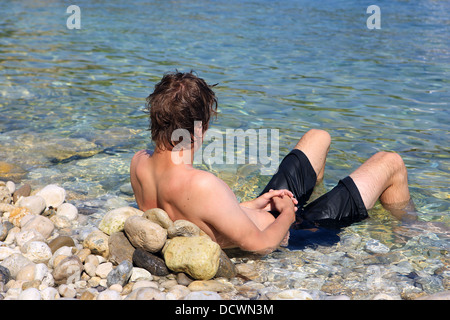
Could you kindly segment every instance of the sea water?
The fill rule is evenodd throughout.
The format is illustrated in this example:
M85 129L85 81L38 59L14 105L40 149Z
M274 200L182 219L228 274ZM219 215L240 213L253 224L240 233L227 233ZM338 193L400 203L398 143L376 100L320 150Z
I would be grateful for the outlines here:
M219 114L210 127L223 131L230 129L279 130L279 161L308 129L319 128L328 131L332 138L324 179L315 192L320 196L376 152L384 150L399 152L408 168L410 190L421 222L450 226L449 201L450 156L449 152L450 62L450 1L377 1L378 17L367 11L369 5L358 1L306 1L301 0L259 1L77 1L78 17L61 2L42 1L14 2L1 0L0 32L0 161L7 164L1 178L30 183L36 188L55 182L67 189L71 198L85 213L104 212L105 204L117 198L117 203L135 205L129 186L129 162L135 151L151 147L148 116L145 112L145 100L164 73L177 70L185 72L193 70L210 84L219 83L214 89L219 101ZM198 166L214 173L226 181L241 201L257 196L271 176L262 175L258 164L236 164L214 165L204 163ZM390 246L412 238L415 229L402 225L378 204L369 213L371 217L344 230L370 237ZM379 28L368 28L373 17L379 19ZM70 27L75 18L79 19L79 29Z

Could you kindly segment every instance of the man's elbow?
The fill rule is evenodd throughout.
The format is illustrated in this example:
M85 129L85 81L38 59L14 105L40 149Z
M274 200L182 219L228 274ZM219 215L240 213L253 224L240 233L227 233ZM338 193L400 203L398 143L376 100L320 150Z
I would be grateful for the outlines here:
M266 255L272 252L278 248L278 245L272 245L261 242L249 241L251 242L246 243L242 243L239 245L240 249L246 251L261 255Z

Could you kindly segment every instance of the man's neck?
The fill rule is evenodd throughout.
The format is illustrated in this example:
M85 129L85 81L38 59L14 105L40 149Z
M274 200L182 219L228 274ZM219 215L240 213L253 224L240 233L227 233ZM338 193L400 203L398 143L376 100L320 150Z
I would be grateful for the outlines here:
M153 155L153 158L166 167L174 167L181 166L186 167L184 166L192 167L193 162L194 158L194 153L191 148L191 150L186 149L178 150L173 150L165 149L163 150L157 147Z

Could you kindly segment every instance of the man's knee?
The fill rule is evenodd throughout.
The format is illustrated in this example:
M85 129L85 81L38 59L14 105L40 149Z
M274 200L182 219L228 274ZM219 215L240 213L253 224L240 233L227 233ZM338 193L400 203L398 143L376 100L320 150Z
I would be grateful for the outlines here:
M393 173L404 175L408 174L407 173L406 167L402 158L398 153L382 151L375 154L382 159L385 164L393 170Z
M305 143L305 139L307 141L319 143L322 145L327 145L328 147L331 143L331 138L330 134L326 131L321 129L311 129L305 133L302 138L301 140L300 138L299 145L303 140Z

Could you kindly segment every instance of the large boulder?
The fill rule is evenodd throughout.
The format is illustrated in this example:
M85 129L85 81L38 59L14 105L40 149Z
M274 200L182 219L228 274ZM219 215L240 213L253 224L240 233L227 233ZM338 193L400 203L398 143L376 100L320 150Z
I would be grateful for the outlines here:
M221 250L219 245L208 237L204 236L195 236L193 237L176 237L170 240L164 249L164 257L167 267L173 271L178 272L183 272L188 274L195 279L206 280L210 279L216 275L219 265Z

